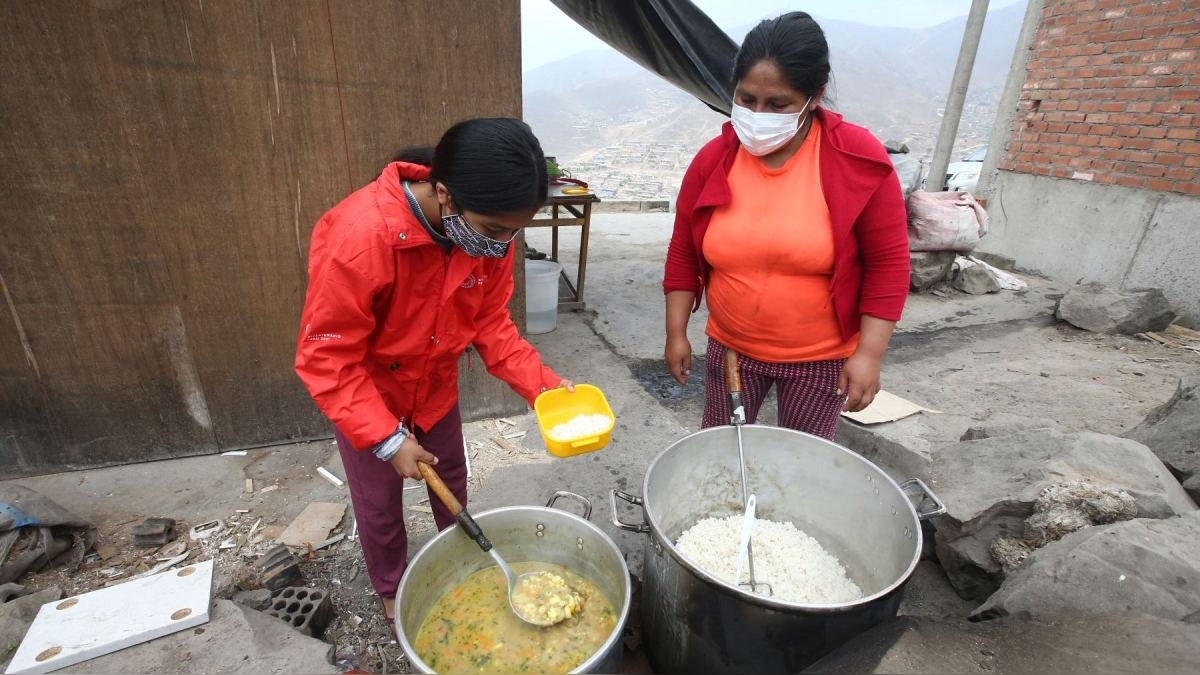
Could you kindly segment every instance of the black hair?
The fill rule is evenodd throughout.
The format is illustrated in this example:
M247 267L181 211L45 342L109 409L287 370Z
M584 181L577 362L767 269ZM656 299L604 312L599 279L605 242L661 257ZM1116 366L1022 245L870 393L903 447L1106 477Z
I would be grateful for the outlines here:
M742 80L757 63L766 60L775 63L790 86L808 96L813 96L828 83L830 76L829 48L823 31L814 19L806 12L795 11L784 14L776 18L763 20L748 33L735 57L733 73L735 82Z
M536 209L545 203L548 192L548 178L545 158L539 142L528 125L514 118L479 118L459 122L445 132L435 148L408 148L397 151L392 161L404 161L430 166L430 183L441 182L449 192L457 209L493 215Z
M404 162L412 164L416 164L428 167L432 165L434 154L434 148L427 146L404 147L395 152L390 161L393 162Z

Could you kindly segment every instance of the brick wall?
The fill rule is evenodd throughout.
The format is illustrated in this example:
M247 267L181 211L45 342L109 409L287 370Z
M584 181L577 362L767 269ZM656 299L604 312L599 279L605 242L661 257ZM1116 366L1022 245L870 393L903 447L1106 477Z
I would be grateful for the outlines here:
M1200 0L1045 0L1041 20L1031 44L1026 76L1005 155L998 167L1002 170L1200 196Z

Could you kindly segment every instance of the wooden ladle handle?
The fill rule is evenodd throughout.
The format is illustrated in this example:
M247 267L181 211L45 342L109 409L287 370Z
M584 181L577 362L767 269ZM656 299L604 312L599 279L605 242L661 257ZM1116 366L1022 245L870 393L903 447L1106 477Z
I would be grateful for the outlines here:
M457 499L432 466L422 461L417 461L418 469L430 488L441 502L454 517L467 535L477 543L484 552L489 551L493 546L470 514Z
M742 385L738 361L739 356L737 352L731 349L727 349L725 353L724 362L724 371L726 382L727 390L731 395L736 394L740 394L742 390Z
M448 510L452 516L457 517L464 509L459 501L430 464L422 461L417 461L418 469L432 491Z

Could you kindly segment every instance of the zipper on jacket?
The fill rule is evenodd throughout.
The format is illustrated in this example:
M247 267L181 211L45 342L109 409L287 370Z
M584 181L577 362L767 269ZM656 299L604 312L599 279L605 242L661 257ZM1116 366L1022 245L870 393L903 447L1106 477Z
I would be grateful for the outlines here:
M444 305L442 300L443 288L439 287L437 296L438 300L434 316L433 329L434 334L429 336L430 345L425 352L425 357L420 376L414 389L414 398L412 404L412 419L416 418L418 401L421 397L421 388L427 377L429 364L432 358L432 353L440 341L436 335L440 322L440 318ZM450 254L445 254L443 262L443 270L442 287L447 282L450 263ZM457 400L457 391L455 394Z

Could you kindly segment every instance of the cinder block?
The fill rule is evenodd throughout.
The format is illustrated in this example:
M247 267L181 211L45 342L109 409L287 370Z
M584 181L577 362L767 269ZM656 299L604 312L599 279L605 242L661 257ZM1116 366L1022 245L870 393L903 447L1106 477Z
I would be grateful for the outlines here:
M265 613L285 621L299 632L319 639L334 617L333 607L329 595L322 590L304 587L288 587L273 593L270 607Z

